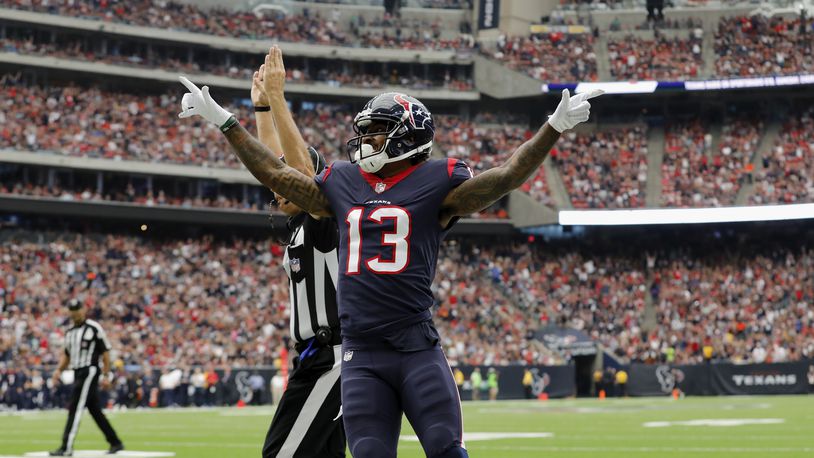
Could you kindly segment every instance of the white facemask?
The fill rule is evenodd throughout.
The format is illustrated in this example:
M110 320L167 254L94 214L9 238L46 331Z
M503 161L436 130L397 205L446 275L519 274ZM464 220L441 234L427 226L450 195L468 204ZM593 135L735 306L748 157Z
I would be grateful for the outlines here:
M372 145L368 144L362 144L355 154L355 158L354 158L362 170L368 173L377 173L384 165L388 163L388 156L384 153L385 148L383 147L379 152L374 154L374 149Z

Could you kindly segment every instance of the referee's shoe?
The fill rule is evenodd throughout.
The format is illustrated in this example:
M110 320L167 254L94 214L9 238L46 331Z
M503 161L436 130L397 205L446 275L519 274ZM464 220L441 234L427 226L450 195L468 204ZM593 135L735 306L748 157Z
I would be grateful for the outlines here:
M72 452L69 452L64 449L60 447L59 449L49 452L49 456L72 456ZM122 443L115 445L111 446L106 454L114 454L125 449Z

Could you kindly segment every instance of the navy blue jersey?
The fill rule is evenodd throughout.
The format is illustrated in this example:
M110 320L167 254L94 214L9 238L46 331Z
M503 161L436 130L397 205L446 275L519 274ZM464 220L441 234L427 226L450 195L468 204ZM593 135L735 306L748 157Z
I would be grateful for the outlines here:
M454 158L422 162L393 177L383 178L364 172L356 165L339 160L315 178L328 200L336 218L340 233L339 258L340 273L337 290L342 335L347 338L390 335L399 330L431 319L430 308L434 301L430 286L434 277L439 246L449 228L442 228L438 219L442 203L451 190L473 175L465 163Z

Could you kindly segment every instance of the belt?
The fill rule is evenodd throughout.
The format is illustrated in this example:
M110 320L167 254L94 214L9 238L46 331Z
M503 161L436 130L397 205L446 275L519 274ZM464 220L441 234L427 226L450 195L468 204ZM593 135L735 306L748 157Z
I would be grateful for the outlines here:
M342 344L342 339L339 328L334 328L322 327L317 331L317 335L302 342L295 343L295 349L299 354L299 359L302 360L314 354L319 348L338 345Z

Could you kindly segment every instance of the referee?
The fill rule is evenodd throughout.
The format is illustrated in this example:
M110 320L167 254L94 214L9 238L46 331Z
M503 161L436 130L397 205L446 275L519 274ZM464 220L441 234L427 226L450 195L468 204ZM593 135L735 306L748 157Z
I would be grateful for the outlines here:
M318 457L322 458L345 457L346 442L341 413L340 372L340 359L341 340L336 295L336 283L338 279L338 230L334 218L317 218L304 212L292 202L275 195L278 207L288 217L286 247L283 265L289 279L290 313L290 333L297 354L287 387L281 399L266 437L262 452L264 458ZM309 176L320 173L326 167L325 160L312 148L308 148L296 127L283 94L285 75L281 51L275 46L270 51L263 66L254 75L251 96L255 107L258 135L261 141L274 152L286 152L285 159L290 166Z
M74 299L68 303L69 314L74 326L66 332L63 356L57 369L53 375L54 386L59 382L62 371L70 367L74 372L74 384L69 409L69 413L62 440L62 445L57 450L50 452L50 456L72 456L74 442L79 426L83 410L86 406L94 420L103 433L110 446L107 454L113 454L125 448L102 411L98 397L99 361L101 356L104 374L109 374L110 368L109 352L111 345L100 325L95 321L86 319L86 311L78 300ZM106 379L102 385L109 383Z

